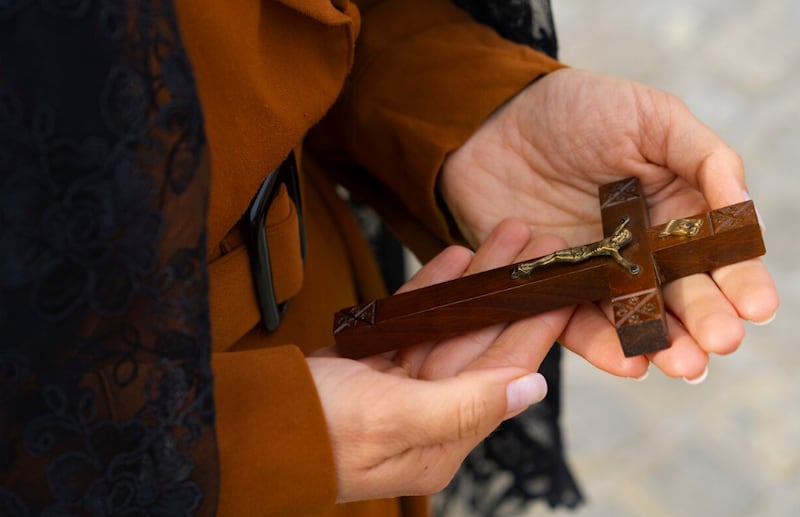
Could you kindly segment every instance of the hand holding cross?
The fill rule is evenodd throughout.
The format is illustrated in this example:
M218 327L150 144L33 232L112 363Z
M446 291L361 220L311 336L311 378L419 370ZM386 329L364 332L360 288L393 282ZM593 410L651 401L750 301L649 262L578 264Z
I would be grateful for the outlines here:
M341 355L354 358L368 356L427 340L438 339L498 323L511 321L564 306L602 299L611 299L616 328L626 357L655 351L669 346L661 285L681 277L703 272L763 255L765 250L757 217L752 202L745 202L648 229L647 209L637 179L630 178L600 187L600 201L605 239L596 243L563 250L541 259L508 266L341 310L335 315L334 336Z

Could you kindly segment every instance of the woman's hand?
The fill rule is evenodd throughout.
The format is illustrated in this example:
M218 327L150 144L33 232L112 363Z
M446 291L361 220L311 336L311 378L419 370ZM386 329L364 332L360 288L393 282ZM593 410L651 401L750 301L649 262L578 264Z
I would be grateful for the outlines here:
M505 325L500 325L436 343L425 343L392 353L356 361L338 357L334 348L324 349L307 360L317 387L328 424L337 471L339 502L405 495L429 494L440 490L448 483L467 454L503 421L542 399L546 393L545 381L536 371L552 344L565 327L573 309L566 308ZM500 224L474 254L465 248L451 247L429 262L401 290L415 289L546 253L563 246L563 242L549 238L531 241L529 227L518 221L509 220Z
M580 70L564 69L545 76L504 105L459 149L446 160L440 179L440 190L463 235L473 244L480 244L499 221L510 216L526 221L536 236L551 233L565 239L571 247L601 239L598 186L631 176L639 177L646 196L652 225L749 199L741 159L673 96L637 83ZM761 260L756 259L676 281L664 287L671 347L646 357L624 358L606 305L589 304L579 307L560 341L600 368L618 375L637 377L645 373L650 360L668 375L692 379L703 375L709 353L725 354L736 350L744 336L743 319L758 322L768 320L777 309L778 296L770 276Z

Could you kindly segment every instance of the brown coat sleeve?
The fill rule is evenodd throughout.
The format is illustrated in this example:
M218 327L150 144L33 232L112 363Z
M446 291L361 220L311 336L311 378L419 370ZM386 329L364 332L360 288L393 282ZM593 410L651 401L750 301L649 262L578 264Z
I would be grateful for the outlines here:
M336 497L336 480L330 446L320 443L327 435L327 429L318 397L303 354L293 346L214 354L212 363L216 377L215 396L220 463L223 469L219 503L219 516L262 515L316 515L332 507Z
M333 103L350 68L354 41L358 28L358 11L346 1L270 0L176 0L182 37L189 53L202 104L212 164L212 183L208 230L212 306L226 303L224 293L236 287L229 282L219 282L213 271L240 251L245 253L244 268L235 272L252 290L246 253L240 248L218 259L220 243L240 217L267 172L277 165ZM235 306L230 317L238 319L237 337L222 336L219 319L212 320L214 388L220 475L219 516L282 515L314 515L331 510L336 498L336 476L324 415L302 350L297 335L289 333L292 325L281 325L286 332L274 340L281 345L266 349L264 335L236 342L240 349L230 351L231 343L255 324L244 313L258 312L253 293L249 293L250 307ZM326 334L333 308L325 308ZM237 303L246 304L246 297L233 294ZM344 301L335 297L335 303L355 303L351 296ZM305 305L295 298L291 303L296 309ZM316 343L329 344L318 337Z
M358 196L377 207L390 224L422 258L428 258L455 237L436 195L437 174L447 154L460 146L495 109L538 77L563 65L527 47L504 40L491 29L475 22L450 0L362 0L362 29L357 43L355 64L343 94L330 114L312 134L311 147L334 166L339 180Z
M398 225L410 220L406 235L431 242L430 251L449 238L446 220L436 203L435 178L446 154L460 145L498 105L543 73L559 65L528 49L509 43L475 23L446 0L386 0L368 5L353 76L344 94L311 143L338 160L341 149L349 164L342 177L356 185L352 164L367 168L376 178L364 182L367 197L384 205L395 201L398 208L391 210ZM321 2L236 0L232 3L180 0L178 4L183 33L198 81L211 148L213 178L209 241L214 245L240 211L255 174L262 174L291 147L295 126L272 114L272 105L301 91L299 87L274 88L280 66L273 57L280 29L307 42L306 34L289 31L298 24L278 24L277 32L261 33L276 26L276 16L306 15L309 35L357 30L358 16L346 0L336 0L324 10ZM220 515L286 514L307 515L332 507L336 495L335 472L322 409L300 348L289 345L214 353L213 361L221 474ZM316 108L299 116L309 125L315 121ZM350 16L353 23L339 22L340 8ZM292 306L306 307L302 291ZM300 85L319 89L319 81L311 80ZM319 3L320 13L301 11ZM337 50L321 44L319 55ZM274 98L261 98L272 86ZM297 343L287 336L281 343Z

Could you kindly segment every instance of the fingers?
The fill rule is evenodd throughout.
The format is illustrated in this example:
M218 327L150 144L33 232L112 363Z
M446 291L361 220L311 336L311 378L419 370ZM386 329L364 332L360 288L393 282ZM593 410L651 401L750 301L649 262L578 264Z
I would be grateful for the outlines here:
M694 275L667 284L663 289L665 302L675 318L669 321L669 329L672 347L652 357L653 362L669 376L691 379L701 377L706 370L707 354L727 354L736 350L744 339L745 328L740 318L757 322L769 320L775 313L778 303L777 295L771 278L760 259L756 259L720 269L709 275Z
M567 348L585 359L591 364L604 371L621 377L640 378L646 374L649 364L649 359L643 356L625 357L615 327L610 321L608 316L596 305L592 303L582 305L577 308L559 341Z
M489 235L484 243L478 248L472 261L466 270L465 275L477 273L512 263L525 249L531 239L531 232L528 226L516 219L507 219L500 222L497 226ZM536 253L536 248L526 250L531 253Z
M744 337L744 328L735 309L708 275L695 275L665 285L663 289L665 303L672 312L667 314L667 323L670 340L670 347L650 355L625 358L609 315L593 303L578 307L560 341L569 349L580 355L596 367L619 376L639 378L647 371L648 359L667 376L688 379L698 379L706 370L709 354L727 354L736 350Z
M702 349L709 353L726 354L733 352L740 344L744 336L744 327L735 309L707 274L698 274L672 282L663 287L664 302Z
M427 263L406 283L397 290L397 294L462 277L473 258L472 250L459 246L452 246L447 248ZM383 354L382 359L390 360L392 365L397 365L396 372L402 375L409 374L416 376L419 366L435 343L431 342L424 342L393 352Z
M406 399L410 404L403 413L408 421L410 413L414 413L409 422L429 445L463 440L470 449L481 440L503 420L520 412L543 399L547 391L546 382L542 376L517 367L502 368L467 371L454 377L432 382L420 381L417 385L421 391Z
M759 323L767 322L773 318L779 305L779 297L772 278L761 259L754 259L721 268L712 272L711 276L725 296L730 301L740 317L748 321Z
M437 379L452 375L462 370L464 365L487 348L502 327L495 326L470 334L467 339L445 341L441 343L424 343L400 350L395 357L395 361L404 370L415 377L419 376L430 379ZM529 228L520 221L508 220L500 223L489 235L486 240L470 259L469 263L460 270L460 276L476 273L508 264L523 250L530 239L531 233ZM455 361L448 365L438 364L451 359ZM428 363L428 368L423 374L422 369L423 363ZM433 261L423 268L427 270ZM456 361L459 356L464 358ZM440 255L433 260L439 260Z
M636 90L640 114L642 155L651 163L663 165L701 191L712 209L748 200L742 160L724 141L690 112L686 105L672 95L645 87Z
M509 324L496 325L452 339L443 341L434 346L421 364L418 374L421 378L436 379L453 375L467 368L492 368L513 365L536 371L543 358L568 321L572 308L566 308L528 318ZM531 241L529 228L519 221L508 220L501 223L476 253L466 273L473 273L546 254L565 245L563 241L554 237L541 237Z
M557 341L570 319L575 307L565 307L513 322L505 327L486 350L466 367L470 369L493 368L515 365L520 366L534 371L539 369L541 363L553 344Z
M405 292L454 279L462 276L472 260L473 254L469 249L459 246L450 246L440 253L427 263L407 282L397 290L396 294Z
M729 147L706 127L689 114L693 121L694 130L681 134L679 127L672 131L673 137L667 145L676 145L667 160L668 167L674 172L696 186L702 193L711 208L715 209L749 200L745 180L743 163L738 154ZM699 139L694 142L689 139L693 133Z
M415 288L430 284L432 279L443 281L509 264L520 252L530 240L530 231L527 226L517 220L508 220L500 223L487 238L486 242L473 254L464 248L449 248L426 265L411 281L397 292L401 292L410 285ZM447 341L438 344L429 342L402 349L394 356L395 363L412 376L419 377L422 366L434 352L436 356L445 357L463 355L469 358L459 362L460 366L485 349L499 330L496 326L472 334L470 339L461 340L457 342ZM447 367L446 371L435 373L430 371L423 378L439 378L451 375L461 370L453 365ZM451 260L449 256L443 257L445 253L449 254L459 253L457 258L460 262L467 258L467 263L459 262L459 267L436 265L441 262ZM464 256L464 252L470 253L468 257Z
M650 93L651 102L641 102L643 133L642 140L643 155L653 163L662 165L700 191L708 204L713 209L749 200L742 159L712 131L698 120L683 103L663 92ZM726 353L735 349L736 336L743 332L742 324L732 321L731 307L740 318L755 322L763 322L771 319L778 307L778 295L771 277L761 260L751 260L716 270L710 276L729 303L729 307L712 293L711 285L708 280L698 296L706 300L714 300L703 313L705 318L711 318L712 307L723 310L715 316L717 323L707 319L700 325L698 316L691 316L682 309L679 317L704 350L715 353ZM669 207L672 217L680 204L679 198L691 199L691 194L676 187L664 189L664 208ZM708 330L713 328L721 331L713 337ZM721 323L725 320L732 322L727 328ZM675 310L681 304L673 304L671 308Z
M541 375L513 367L500 369L487 369L465 372L456 377L433 382L416 381L412 388L391 404L392 415L386 417L397 423L396 433L391 439L404 451L378 466L392 473L402 472L406 486L403 495L422 495L441 490L450 480L467 454L505 419L517 414L546 397L547 384ZM393 481L385 484L396 491L400 483Z
M682 378L688 381L700 378L706 370L708 361L708 355L689 332L671 314L667 314L667 325L670 338L670 347L652 354L648 356L652 363L662 371L665 375L676 378Z
M313 359L310 364L329 425L335 460L340 502L406 495L430 494L441 489L449 482L466 455L505 419L544 399L547 389L543 376L519 368L484 369L437 381L423 381L398 377L366 369L354 362L341 359Z
M692 283L681 286L669 285L670 293L665 293L665 299L670 299L679 309L679 315L666 314L667 328L670 339L669 348L644 356L625 357L607 306L605 313L596 304L586 304L577 309L560 341L567 348L578 354L596 367L617 376L639 379L646 375L650 361L667 376L676 378L695 379L701 376L706 367L709 353L730 353L738 347L743 336L740 322L726 301L719 294L708 277L697 276Z
M408 355L400 357L410 369L422 378L435 379L451 376L460 371L489 347L504 325L495 325L460 337L437 343L435 347L431 347L426 357L416 356L414 363L410 362ZM512 263L525 249L530 240L530 229L520 221L510 219L501 222L489 235L484 243L477 250L469 266L465 271L465 275L476 273ZM534 254L537 250L533 248L529 252Z
M613 375L635 379L641 379L645 377L651 362L666 375L672 377L693 379L701 374L706 365L708 355L674 316L667 314L667 325L670 338L670 348L645 356L625 357L615 327L610 320L610 315L603 311L596 304L584 304L577 309L571 319L567 328L559 340L566 348L581 356L594 366Z

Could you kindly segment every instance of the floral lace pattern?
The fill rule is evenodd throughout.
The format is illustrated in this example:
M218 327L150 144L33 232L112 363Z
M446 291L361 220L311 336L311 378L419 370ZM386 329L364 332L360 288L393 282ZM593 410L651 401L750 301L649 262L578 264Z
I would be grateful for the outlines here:
M560 348L557 344L546 357L540 369L547 380L549 389L545 400L513 419L506 421L471 453L441 497L436 498L436 512L439 517L473 515L481 517L524 514L531 504L543 500L551 507L565 506L572 509L582 502L582 495L566 463L559 424L560 408ZM453 0L478 21L492 27L503 37L530 46L555 58L557 53L557 41L549 0Z
M217 481L205 250L205 226L208 180L201 112L188 59L180 41L174 10L170 0L0 0L0 516L144 516L213 515L216 505Z

